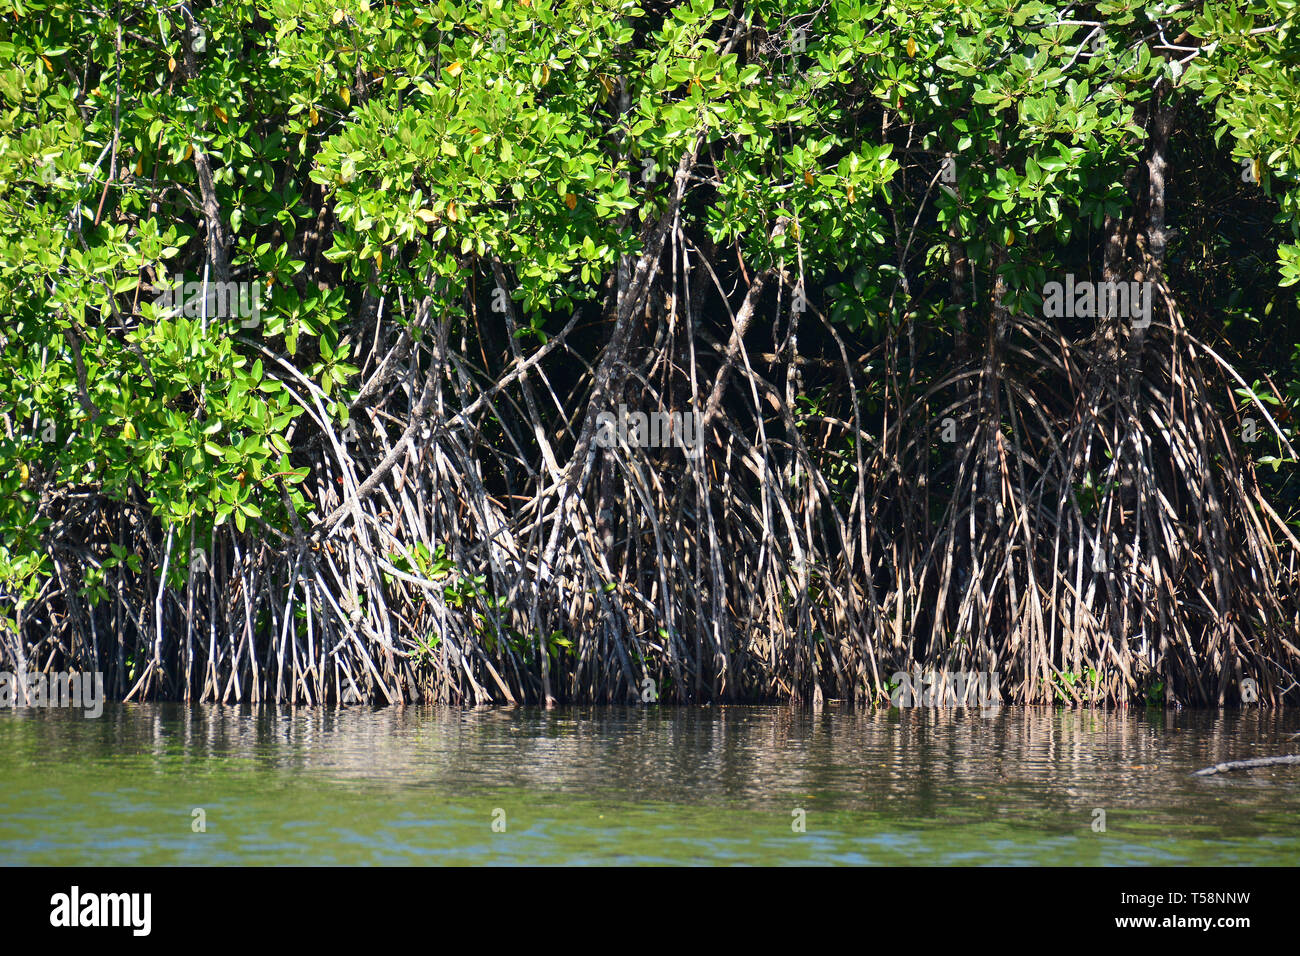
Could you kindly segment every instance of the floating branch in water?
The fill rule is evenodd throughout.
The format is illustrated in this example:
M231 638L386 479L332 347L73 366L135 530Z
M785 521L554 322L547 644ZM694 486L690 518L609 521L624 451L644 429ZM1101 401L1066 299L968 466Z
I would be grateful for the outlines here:
M1300 755L1282 755L1221 763L1196 771L1194 775L1202 776L1237 770L1267 766L1280 765L1300 764Z

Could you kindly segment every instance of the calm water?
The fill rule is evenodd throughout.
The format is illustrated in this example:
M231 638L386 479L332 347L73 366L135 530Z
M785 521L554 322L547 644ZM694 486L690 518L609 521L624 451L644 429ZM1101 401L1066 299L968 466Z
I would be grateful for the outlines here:
M161 705L108 707L98 721L63 711L0 711L0 864L297 864L410 863L1291 864L1300 863L1300 767L1282 767L1197 779L1190 771L1223 760L1300 751L1300 713L1098 713L1006 708L987 718L959 711L802 712L780 707L531 710L351 709L284 714ZM206 833L191 829L196 807L206 812ZM794 810L804 810L806 833L793 832ZM1105 832L1093 831L1094 809L1105 810Z

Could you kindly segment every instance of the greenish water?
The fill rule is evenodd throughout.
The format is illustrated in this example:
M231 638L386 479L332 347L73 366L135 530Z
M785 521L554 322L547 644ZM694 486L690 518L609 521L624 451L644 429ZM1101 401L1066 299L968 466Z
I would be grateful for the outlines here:
M0 864L846 863L851 864L1295 864L1300 861L1300 767L1279 767L1199 779L1188 774L1210 762L1300 751L1300 714L1259 712L1080 712L1005 707L989 716L961 711L801 711L778 707L455 710L418 707L242 713L230 709L110 705L96 721L65 711L0 711ZM206 832L192 832L196 807L206 814ZM1096 809L1105 810L1105 833L1093 830ZM796 810L804 811L806 832L795 832Z

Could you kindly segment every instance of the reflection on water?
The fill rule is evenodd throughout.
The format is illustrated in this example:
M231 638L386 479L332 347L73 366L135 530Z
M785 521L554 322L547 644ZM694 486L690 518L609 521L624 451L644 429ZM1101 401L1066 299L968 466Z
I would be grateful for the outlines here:
M457 710L406 708L256 712L160 705L109 707L98 721L44 709L0 712L0 863L583 863L612 862L1087 863L1296 864L1300 857L1300 767L1277 767L1207 778L1190 777L1191 771L1219 761L1299 751L1300 716L1283 712L1095 712L1006 707L987 717L962 711L801 711L778 707ZM192 833L192 811L206 814L207 832ZM794 810L805 810L807 832L793 832ZM504 812L505 832L492 832L495 810ZM1105 811L1105 832L1094 832L1097 810Z

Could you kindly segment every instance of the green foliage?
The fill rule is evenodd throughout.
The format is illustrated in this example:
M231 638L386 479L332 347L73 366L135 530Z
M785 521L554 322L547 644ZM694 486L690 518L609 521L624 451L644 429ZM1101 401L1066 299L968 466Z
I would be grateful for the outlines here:
M1101 675L1095 668L1087 667L1080 672L1072 671L1053 673L1049 679L1049 685L1057 703L1068 704L1079 702L1087 704L1098 704L1104 702L1104 694L1100 686Z

